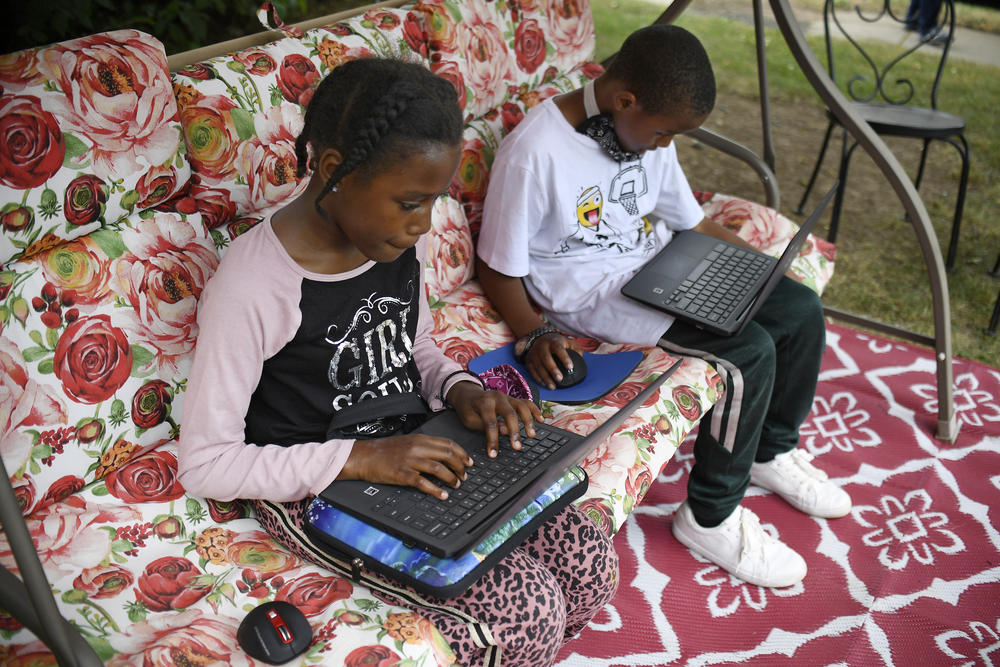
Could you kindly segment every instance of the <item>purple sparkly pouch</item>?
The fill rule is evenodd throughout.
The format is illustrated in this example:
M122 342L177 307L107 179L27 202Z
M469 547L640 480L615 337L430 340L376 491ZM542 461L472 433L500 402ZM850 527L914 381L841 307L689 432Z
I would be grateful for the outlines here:
M482 371L479 375L486 389L500 392L512 397L531 401L535 404L539 405L539 386L519 372L514 366L504 363Z

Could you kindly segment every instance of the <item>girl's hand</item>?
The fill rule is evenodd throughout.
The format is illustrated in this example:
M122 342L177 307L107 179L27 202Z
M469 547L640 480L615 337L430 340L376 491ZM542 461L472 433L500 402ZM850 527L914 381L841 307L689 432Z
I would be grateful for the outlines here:
M476 383L464 381L456 384L449 390L446 400L457 412L462 422L467 428L485 431L487 438L487 452L490 457L496 457L499 449L499 435L502 433L510 437L512 448L516 450L520 449L520 424L524 424L525 432L528 437L535 437L534 422L542 419L541 410L531 402L510 397L505 394L494 391L485 391Z
M562 335L557 332L552 332L539 337L531 346L524 360L524 364L533 378L540 384L550 390L556 390L556 381L561 380L563 376L556 359L560 360L562 367L568 369L572 367L572 363L566 351L571 348L582 355L583 351L574 339Z
M472 459L459 445L450 440L421 434L404 434L375 440L355 441L350 455L337 479L348 480L352 479L400 485L411 486L442 500L448 497L447 491L440 488L424 475L436 477L449 487L457 488L466 477L465 468L473 464Z

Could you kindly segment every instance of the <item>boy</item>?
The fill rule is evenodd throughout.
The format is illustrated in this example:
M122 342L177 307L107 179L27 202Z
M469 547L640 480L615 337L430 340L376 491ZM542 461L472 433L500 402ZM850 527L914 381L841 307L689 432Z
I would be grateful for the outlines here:
M806 576L806 563L799 554L763 531L755 514L739 505L750 481L775 492L798 509L814 516L839 517L850 512L851 498L809 462L812 456L797 449L799 427L811 408L826 337L820 301L813 291L786 277L739 336L725 337L707 333L621 296L620 287L679 230L692 229L747 246L733 233L704 217L677 160L673 137L701 126L715 105L715 78L706 52L696 37L678 26L653 25L631 34L606 72L583 88L542 103L503 141L492 168L478 248L477 271L486 293L519 338L515 349L537 381L551 388L561 376L556 359L567 369L572 364L565 351L576 343L542 321L532 308L532 300L542 308L549 322L562 329L613 342L659 345L670 352L699 356L714 364L726 383L726 395L700 422L686 499L675 515L671 530L679 541L741 579L759 586L791 586Z

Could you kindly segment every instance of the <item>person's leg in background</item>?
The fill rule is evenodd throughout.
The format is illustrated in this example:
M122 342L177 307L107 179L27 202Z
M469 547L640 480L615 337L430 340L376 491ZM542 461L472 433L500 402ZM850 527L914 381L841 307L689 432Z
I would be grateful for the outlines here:
M904 29L911 32L916 31L917 32L920 12L921 0L910 0L910 2L904 18Z
M945 31L942 25L939 30L938 19L942 0L911 0L904 19L904 26L907 31L918 31L921 41L929 41L933 44L938 45L944 44L950 37Z
M944 34L944 28L938 26L938 16L942 2L942 0L920 0L920 9L918 23L918 30L921 40L946 41L949 35Z

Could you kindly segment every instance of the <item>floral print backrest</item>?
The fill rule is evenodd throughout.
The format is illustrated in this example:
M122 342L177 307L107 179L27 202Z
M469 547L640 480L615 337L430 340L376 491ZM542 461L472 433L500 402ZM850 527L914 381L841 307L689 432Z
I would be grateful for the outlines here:
M474 247L469 225L462 207L458 200L452 196L446 195L438 198L432 211L432 227L427 239L427 254L425 268L425 286L430 304L433 307L442 299L456 290L472 278L474 265Z
M479 116L497 108L518 92L531 90L592 57L594 46L594 27L588 3L584 0L511 0L507 2L462 2L458 0L419 0L412 9L422 17L429 44L432 71L452 81L468 118Z
M37 254L33 258L9 264L0 274L0 452L25 515L85 488L128 502L136 501L135 490L127 488L151 479L149 469L176 469L176 458L149 451L176 437L181 419L180 401L197 335L196 305L205 284L218 265L218 253L199 216L149 210ZM145 457L145 464L130 468L132 461Z
M512 131L530 109L548 98L579 88L589 80L597 77L604 69L595 63L583 63L564 74L560 74L532 89L517 92L497 108L467 122L463 136L463 147L460 165L456 176L455 185L469 223L473 237L477 239L482 217L482 210L489 180L489 172L502 139Z
M189 156L194 173L188 196L174 203L180 211L199 211L209 227L231 239L301 191L305 181L296 177L297 161L293 145L302 127L304 111L319 80L342 62L364 56L400 56L426 64L423 35L415 16L406 10L378 9L328 26L307 31L301 38L290 37L188 66L174 72L173 80Z
M0 56L0 199L0 264L53 247L64 240L75 239L166 200L188 181L190 169L184 157L178 114L162 43L151 36L135 30L118 30Z

